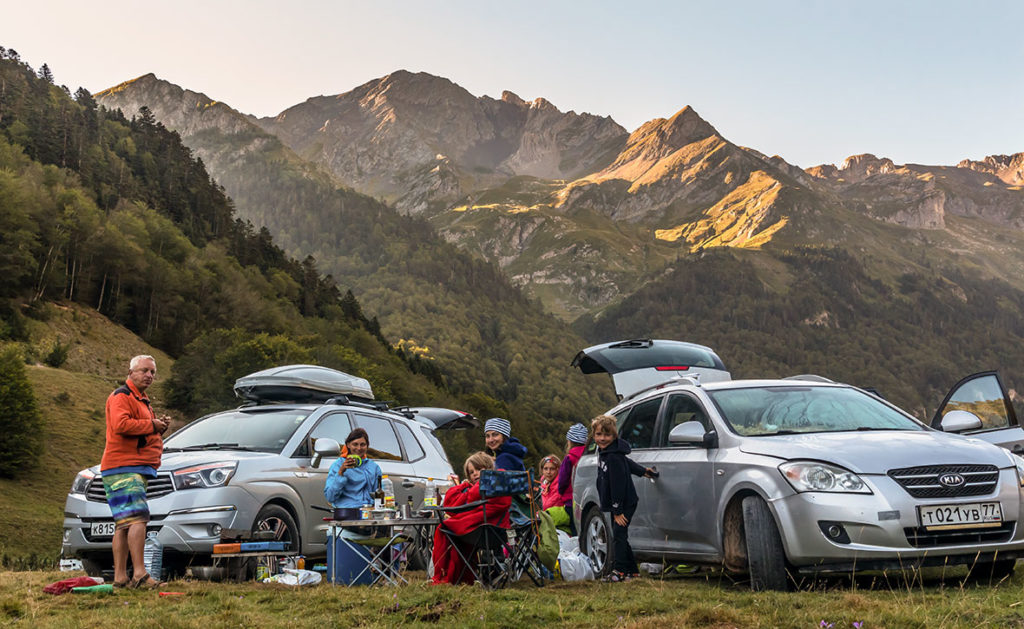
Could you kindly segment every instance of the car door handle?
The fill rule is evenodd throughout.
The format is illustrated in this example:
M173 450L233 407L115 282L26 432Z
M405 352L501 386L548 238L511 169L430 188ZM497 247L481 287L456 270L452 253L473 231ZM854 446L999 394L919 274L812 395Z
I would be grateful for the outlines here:
M415 483L413 481L406 479L407 480L403 480L401 484L403 488L411 488L415 487Z

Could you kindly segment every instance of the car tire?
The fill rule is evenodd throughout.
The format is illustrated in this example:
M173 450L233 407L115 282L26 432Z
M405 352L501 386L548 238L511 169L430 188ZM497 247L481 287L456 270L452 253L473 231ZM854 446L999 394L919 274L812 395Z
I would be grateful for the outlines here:
M81 558L83 569L86 574L91 577L102 577L105 571L112 573L113 571L112 564L110 568L105 569L101 563L93 559L87 558Z
M614 560L614 552L610 527L604 515L595 505L589 509L583 518L580 538L581 552L588 557L593 565L595 576L599 578L610 573Z
M787 591L789 582L784 551L777 525L771 512L764 500L757 496L747 496L742 503L744 531L751 590L762 591L766 590Z
M264 541L283 541L288 542L284 550L299 553L301 546L298 526L289 512L281 506L274 504L267 504L259 511L254 521L251 529L254 534L260 531L275 531L273 539Z
M1013 575L1016 562L1016 559L1001 559L988 562L978 562L972 568L968 577L972 581L979 583L994 584L999 582Z

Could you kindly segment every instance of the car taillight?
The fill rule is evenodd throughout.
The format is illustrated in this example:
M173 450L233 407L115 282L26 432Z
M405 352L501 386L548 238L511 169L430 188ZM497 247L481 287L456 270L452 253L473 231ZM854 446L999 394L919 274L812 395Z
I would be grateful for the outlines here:
M689 366L681 365L667 365L663 366L657 366L654 368L658 371L685 371L689 369Z

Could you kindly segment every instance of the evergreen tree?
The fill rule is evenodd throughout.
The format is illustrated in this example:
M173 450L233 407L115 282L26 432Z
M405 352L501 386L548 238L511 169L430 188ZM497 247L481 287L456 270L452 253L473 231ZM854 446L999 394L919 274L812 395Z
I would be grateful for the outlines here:
M41 67L38 73L38 77L50 84L54 84L54 77L51 71L48 66L45 62Z
M23 475L34 467L41 451L43 441L42 434L43 422L25 367L21 353L16 346L8 345L0 351L0 408L4 409L4 428L0 433L0 477L11 478Z

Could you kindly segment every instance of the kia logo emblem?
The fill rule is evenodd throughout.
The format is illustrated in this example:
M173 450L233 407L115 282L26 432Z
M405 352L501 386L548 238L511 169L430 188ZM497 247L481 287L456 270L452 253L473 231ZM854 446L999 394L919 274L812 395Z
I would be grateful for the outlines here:
M959 487L965 484L965 480L962 475L955 473L947 473L939 476L938 480L940 484L948 488L954 488Z

